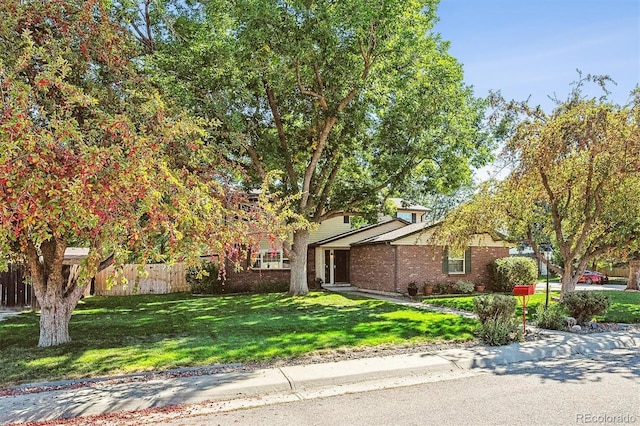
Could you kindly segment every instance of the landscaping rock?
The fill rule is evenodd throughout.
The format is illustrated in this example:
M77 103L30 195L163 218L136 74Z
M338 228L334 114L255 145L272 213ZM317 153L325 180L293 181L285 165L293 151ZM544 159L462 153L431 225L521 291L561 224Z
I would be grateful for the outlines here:
M571 328L577 324L577 320L575 318L571 317L565 317L563 320L566 328Z
M571 327L571 331L574 332L580 332L582 329L583 328L579 325L574 325Z

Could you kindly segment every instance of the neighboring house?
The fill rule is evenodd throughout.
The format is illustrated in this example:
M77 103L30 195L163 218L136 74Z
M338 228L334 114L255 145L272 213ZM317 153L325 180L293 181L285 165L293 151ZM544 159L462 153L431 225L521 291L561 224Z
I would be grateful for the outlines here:
M355 229L351 227L351 216L347 215L333 218L323 222L310 233L307 266L307 277L310 288L314 288L319 278L325 286L350 285L363 289L385 292L406 292L407 284L412 281L422 284L426 281L437 283L449 283L461 280L489 284L487 265L496 258L508 256L509 247L501 241L494 240L487 234L476 236L467 250L456 253L434 244L430 239L436 227L423 221L429 209L418 205L406 204L394 198L399 210L394 218L384 218L379 223ZM228 270L226 283L231 291L245 291L261 285L289 281L290 275L289 262L280 246L271 246L263 243L253 265L247 263L243 271Z
M510 248L509 255L515 257L525 257L530 258L535 261L538 268L539 275L547 275L547 266L545 262L537 258L532 248L527 246L522 248L514 247Z

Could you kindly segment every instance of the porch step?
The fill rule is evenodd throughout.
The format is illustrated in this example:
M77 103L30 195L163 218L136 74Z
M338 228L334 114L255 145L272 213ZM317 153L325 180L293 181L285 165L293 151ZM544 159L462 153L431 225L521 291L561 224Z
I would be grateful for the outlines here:
M322 286L325 290L333 292L353 292L358 291L358 288L350 285L348 284L339 284L335 285L331 284L323 284Z

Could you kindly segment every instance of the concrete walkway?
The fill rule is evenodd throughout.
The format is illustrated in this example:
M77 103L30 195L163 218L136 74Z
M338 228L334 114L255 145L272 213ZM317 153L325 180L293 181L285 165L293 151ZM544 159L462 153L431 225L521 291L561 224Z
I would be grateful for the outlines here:
M499 347L481 346L315 364L288 366L252 370L237 364L210 374L186 377L171 373L144 378L110 378L88 382L64 382L26 385L22 388L59 389L0 397L0 424L20 423L135 411L189 404L188 411L192 413L260 405L421 383L474 374L480 374L487 369L506 368L513 364L553 358L571 357L576 354L587 355L609 350L640 348L640 330L584 335L550 331L545 339ZM144 412L145 420L154 417L157 424L183 414L182 411L154 410ZM376 298L414 306L422 305L408 299L381 295L367 295ZM116 420L116 424L137 424L139 413Z

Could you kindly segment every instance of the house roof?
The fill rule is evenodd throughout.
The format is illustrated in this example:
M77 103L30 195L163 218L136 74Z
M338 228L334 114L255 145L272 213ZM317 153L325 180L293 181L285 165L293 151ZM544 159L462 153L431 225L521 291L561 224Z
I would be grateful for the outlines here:
M390 198L389 200L393 202L395 206L399 209L406 210L425 211L430 211L430 209L421 205L417 204L412 204L412 203L401 198Z
M430 228L434 227L439 223L427 222L416 222L408 225L402 228L395 230L373 237L362 240L355 243L352 245L377 244L390 243L404 237L421 232Z
M355 229L350 230L334 236L309 244L310 247L324 245L337 240L360 233L393 222L400 222L404 224L408 224L409 222L403 219L398 218L394 218L385 221Z
M79 264L84 258L88 256L89 252L89 248L77 247L67 247L65 250L63 264Z

